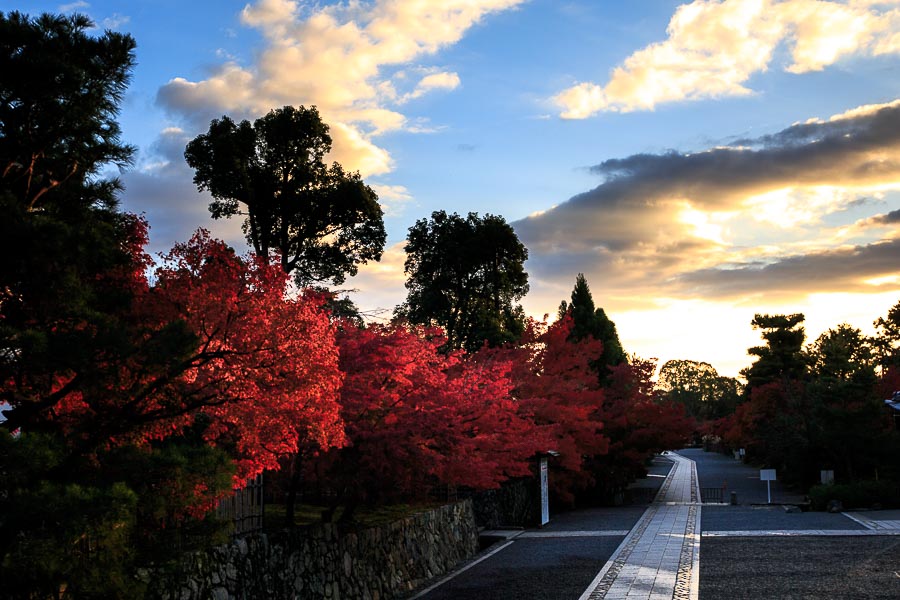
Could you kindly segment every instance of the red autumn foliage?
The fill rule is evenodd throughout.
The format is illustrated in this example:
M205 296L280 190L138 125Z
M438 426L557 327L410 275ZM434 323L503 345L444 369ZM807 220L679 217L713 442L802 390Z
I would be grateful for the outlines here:
M589 361L602 352L602 343L591 338L578 342L570 342L568 338L572 325L572 317L566 317L548 326L545 322L528 321L526 331L518 345L495 349L485 348L479 351L478 360L483 363L508 362L512 364L513 397L517 400L520 415L531 420L549 441L542 450L554 450L561 456L554 463L554 471L551 482L554 495L563 502L570 503L574 500L573 492L590 486L594 481L591 473L585 469L585 458L603 454L608 450L608 440L603 433L604 423L601 415L604 393L599 387L596 372L591 369Z
M900 391L900 367L893 366L885 369L878 383L877 390L879 397L883 399L892 399L894 392Z
M591 467L602 491L611 494L621 490L630 482L646 473L645 462L655 454L664 450L682 447L694 429L694 422L685 413L683 405L675 403L660 403L655 395L651 378L655 370L654 362L633 358L632 362L612 367L601 415L605 425L604 433L610 440L608 453L593 461Z
M462 352L446 354L437 351L445 342L440 330L372 325L362 330L350 324L337 336L341 352L340 363L346 378L341 393L341 412L349 440L347 447L330 451L312 462L313 471L320 480L336 488L342 500L353 507L357 503L420 497L436 484L463 485L474 488L493 488L506 478L529 473L529 459L542 443L530 422L517 414L517 406L510 396L509 363L499 361L488 365L463 360Z
M212 420L204 435L209 442L233 445L237 452L238 478L251 477L268 468L277 468L277 457L296 451L300 440L325 448L343 443L344 438L337 400L342 377L338 369L338 354L332 325L321 307L321 300L311 297L286 298L288 278L277 265L269 265L255 257L240 259L223 243L212 239L202 230L189 243L176 246L159 269L147 303L162 322L182 318L199 338L199 348L183 378L188 398L214 398L202 411Z
M343 431L336 400L341 381L333 329L317 300L286 297L287 278L280 269L253 258L242 259L223 243L201 230L187 243L176 245L156 270L151 284L141 273L113 274L109 277L132 287L131 311L121 317L136 353L110 354L108 364L99 366L108 377L103 385L81 386L76 373L58 373L56 391L62 390L54 408L57 420L73 435L104 435L107 444L144 443L177 435L200 418L205 422L204 439L229 450L237 465L236 481L242 481L268 468L277 468L277 457L295 451L301 439L326 447L343 443Z
M720 434L728 446L732 448L745 447L747 451L765 455L766 440L762 434L770 430L773 423L779 418L796 418L800 415L788 398L804 396L803 383L792 381L775 381L752 388L749 400L737 407L736 412L724 420L720 429Z

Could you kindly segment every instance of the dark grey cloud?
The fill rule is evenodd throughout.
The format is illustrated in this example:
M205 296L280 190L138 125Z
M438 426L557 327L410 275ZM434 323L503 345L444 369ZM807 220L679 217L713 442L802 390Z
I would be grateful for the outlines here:
M900 209L882 215L878 215L869 220L873 223L883 225L888 225L898 223L900 223Z
M626 186L628 195L654 196L679 194L689 197L708 208L717 208L733 200L736 195L763 188L808 184L819 185L862 184L882 181L885 177L896 178L900 172L900 162L896 155L885 155L885 150L896 150L900 144L900 105L884 107L873 113L854 118L794 125L778 133L754 139L739 140L731 146L690 154L673 151L663 154L638 154L622 159L610 159L590 168L592 173L606 177L606 182L591 192L575 198L572 202L586 202L611 194L623 196L622 188Z
M240 219L213 220L207 208L212 199L207 192L200 193L192 182L193 172L183 159L184 148L190 137L179 129L168 129L162 132L151 148L147 156L141 157L142 170L131 171L120 176L125 188L121 203L125 210L139 214L145 214L152 225L150 233L150 253L167 252L176 243L188 240L198 228L205 228L242 252L246 249L245 239L240 229Z
M878 287L865 281L893 274L900 275L900 240L893 240L848 248L840 248L787 257L768 264L750 263L727 269L706 269L688 272L667 283L683 293L700 296L718 298L776 294L796 294L810 292L865 292L878 291Z
M767 289L806 292L868 289L862 280L894 273L900 262L900 250L894 241L830 250L825 229L807 222L802 229L783 229L758 223L746 199L785 189L800 190L800 208L827 214L868 206L867 190L900 187L900 103L854 110L829 120L796 124L774 134L738 140L729 146L690 153L672 151L656 154L645 153L603 161L589 170L603 179L601 184L543 213L513 223L516 231L531 253L528 271L551 282L583 271L603 280L609 289L631 294L664 293L674 297L737 296ZM726 226L770 238L757 243L777 246L779 239L792 249L805 238L814 254L773 256L771 252L754 252L752 239L747 246L736 248L716 237L715 222L691 222L691 209L703 215L728 213L739 215ZM851 190L829 206L802 205L817 199L801 195L804 190L818 190L822 186ZM884 225L900 222L900 209L865 220L867 225ZM766 263L750 263L748 256L767 255Z

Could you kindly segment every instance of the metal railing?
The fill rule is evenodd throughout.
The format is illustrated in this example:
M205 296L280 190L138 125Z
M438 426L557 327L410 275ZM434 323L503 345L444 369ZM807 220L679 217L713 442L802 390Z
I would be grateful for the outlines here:
M724 503L724 489L719 487L714 488L701 488L701 501L704 503Z

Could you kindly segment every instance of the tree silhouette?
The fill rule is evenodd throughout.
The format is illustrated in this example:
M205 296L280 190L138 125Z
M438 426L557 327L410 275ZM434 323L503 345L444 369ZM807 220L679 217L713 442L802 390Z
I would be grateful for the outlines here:
M618 337L615 325L607 316L603 308L596 308L584 274L579 273L571 296L571 303L562 300L559 309L559 317L561 318L570 313L573 320L572 331L570 335L573 341L579 341L591 337L601 342L602 348L599 356L592 360L592 366L599 376L601 383L608 381L610 368L626 362L627 358Z
M517 302L528 292L527 275L523 267L529 253L511 227L499 216L470 213L464 218L456 214L447 215L446 211L435 211L429 219L422 219L410 228L406 248L407 300L395 312L415 324L441 327L445 330L449 348L465 348L474 352L486 342L493 346L517 340L524 330L524 312Z
M268 262L273 252L278 253L284 272L293 273L297 284L304 287L316 282L343 283L348 275L355 275L360 264L380 259L386 239L381 209L374 191L362 181L358 173L346 173L338 162L327 165L324 161L332 142L316 108L286 106L272 111L252 124L246 120L236 123L227 116L212 121L208 132L197 137L186 146L186 162L196 171L194 181L200 190L208 190L215 200L208 206L214 219L245 215L244 231L256 254Z

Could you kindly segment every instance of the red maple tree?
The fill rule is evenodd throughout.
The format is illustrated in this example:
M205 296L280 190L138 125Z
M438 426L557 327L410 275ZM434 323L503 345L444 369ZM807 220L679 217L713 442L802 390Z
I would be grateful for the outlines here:
M590 367L590 360L602 352L602 344L591 337L574 343L568 340L572 325L572 317L566 317L548 326L546 322L527 321L525 333L518 344L500 348L483 348L478 354L477 360L488 363L507 362L512 364L513 396L516 400L519 414L533 422L545 441L541 450L552 450L559 453L559 459L554 461L551 488L556 498L565 503L573 503L575 491L590 487L594 482L592 474L585 469L586 458L606 453L609 441L603 433L602 406L605 392L599 387L597 375Z
M339 402L349 441L345 448L334 449L312 462L313 474L320 481L335 488L347 519L357 504L420 497L438 485L463 485L473 488L494 488L504 479L529 473L529 459L540 446L540 437L534 435L533 423L519 415L516 402L510 397L509 362L498 361L488 364L466 361L462 352L445 354L438 350L446 342L440 330L416 327L371 325L364 330L349 324L338 336L341 369L346 375Z
M599 491L608 497L624 490L628 483L646 474L646 463L653 455L662 451L684 447L695 427L693 420L686 415L683 404L661 402L655 393L652 379L655 369L655 361L632 358L630 362L612 367L601 414L606 426L604 430L610 441L608 454L596 458L591 466L599 485Z
M104 373L103 381L84 381L76 371L58 373L51 394L57 396L52 411L56 421L72 435L95 445L140 444L177 435L202 420L204 440L227 449L237 464L236 483L276 466L278 457L296 450L301 439L326 447L343 443L343 429L336 400L341 382L333 328L317 300L305 297L287 298L287 276L278 268L251 257L239 258L232 249L200 229L188 243L176 245L148 280L141 269L125 273L111 273L109 279L130 287L133 298L129 312L121 316L123 344L127 342L129 351L95 356L94 373ZM133 248L137 252L142 244L139 238Z

